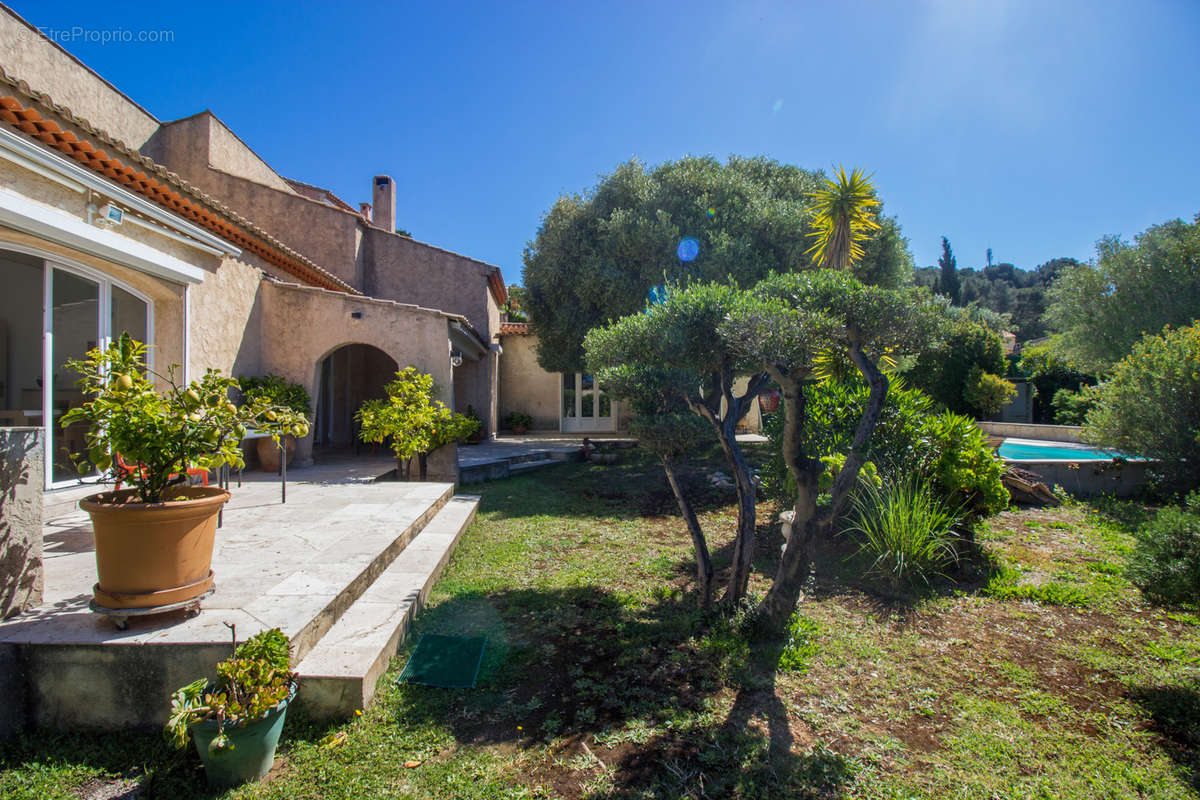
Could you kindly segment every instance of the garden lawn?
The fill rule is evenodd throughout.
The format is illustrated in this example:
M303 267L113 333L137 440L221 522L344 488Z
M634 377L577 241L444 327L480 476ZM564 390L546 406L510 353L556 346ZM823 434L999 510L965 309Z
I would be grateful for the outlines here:
M993 563L967 590L944 591L913 605L887 604L855 585L842 557L823 556L783 656L751 649L739 623L707 618L694 609L690 542L659 468L636 453L614 467L570 463L513 479L466 488L484 494L479 516L465 536L366 714L343 725L319 727L291 718L271 780L222 795L249 798L839 798L1188 798L1200 795L1200 618L1193 611L1154 609L1122 576L1140 508L1116 504L1007 512L989 520L979 536ZM36 735L0 745L0 796L10 798L206 797L197 756L171 753L155 736ZM393 684L412 646L424 631L489 636L478 685L470 691ZM732 491L712 488L703 469L688 473L719 568L728 564L734 527ZM763 503L753 592L764 593L782 540Z

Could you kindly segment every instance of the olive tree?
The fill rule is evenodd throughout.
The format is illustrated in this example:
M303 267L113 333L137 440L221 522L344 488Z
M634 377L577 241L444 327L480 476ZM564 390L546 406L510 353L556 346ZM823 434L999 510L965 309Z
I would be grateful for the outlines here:
M864 285L849 274L830 269L773 277L741 296L716 331L726 350L765 371L780 387L785 418L780 453L795 484L791 530L775 579L760 608L765 625L774 632L782 631L799 597L810 568L809 561L813 543L828 536L845 508L864 462L889 389L889 379L878 364L885 355L910 353L920 349L931 333L937 305L921 290L894 290ZM831 478L828 503L818 504L826 465L804 431L810 427L806 390L814 381L821 354L831 350L848 356L869 387L868 399L859 418L848 454Z
M524 306L538 336L538 362L548 371L575 372L583 365L582 339L588 330L642 310L649 290L660 285L729 281L746 288L774 272L798 271L815 267L810 235L818 230L819 220L812 213L817 193L825 184L820 173L762 158L731 157L724 163L708 157L689 157L650 168L635 160L620 165L587 193L560 197L544 217L536 236L524 251ZM911 283L913 262L897 221L881 214L877 202L873 210L879 227L859 242L862 257L850 267L856 276L870 283L893 286ZM694 240L695 250L682 251L679 247L684 239Z
M670 384L668 395L707 423L720 443L734 481L738 502L738 520L731 575L722 601L735 604L746 594L755 542L757 490L746 458L736 438L736 429L768 379L765 371L750 369L751 363L727 347L716 331L742 297L740 291L729 284L705 284L669 291L664 302L589 332L585 340L588 364L602 382L614 385L619 393L631 394L630 383L656 369L668 369L692 378ZM748 377L743 391L736 391L738 377Z

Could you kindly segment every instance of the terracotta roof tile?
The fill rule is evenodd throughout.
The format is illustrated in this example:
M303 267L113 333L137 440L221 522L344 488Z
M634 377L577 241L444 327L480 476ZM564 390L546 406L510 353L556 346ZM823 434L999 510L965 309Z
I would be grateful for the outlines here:
M529 335L533 332L530 324L526 322L502 322L500 326L500 335Z

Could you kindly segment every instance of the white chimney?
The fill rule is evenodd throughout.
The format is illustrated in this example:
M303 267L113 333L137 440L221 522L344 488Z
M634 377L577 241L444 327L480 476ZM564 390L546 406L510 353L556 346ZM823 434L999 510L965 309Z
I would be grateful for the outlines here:
M395 202L395 183L389 176L380 175L374 177L373 186L374 226L393 233L396 227Z

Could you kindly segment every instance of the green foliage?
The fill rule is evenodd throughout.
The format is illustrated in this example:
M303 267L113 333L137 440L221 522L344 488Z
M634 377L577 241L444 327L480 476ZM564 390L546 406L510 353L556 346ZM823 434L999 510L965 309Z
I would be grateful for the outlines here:
M427 454L448 443L467 439L480 429L481 422L476 418L450 411L444 404L434 398L435 387L432 376L421 372L414 367L407 367L397 371L395 379L384 387L386 397L367 400L354 415L360 426L360 438L365 442L382 443L388 440L395 457L404 465L406 475L412 459L418 455Z
M1053 420L1054 424L1079 426L1085 423L1087 414L1095 405L1097 397L1094 387L1085 387L1077 392L1067 388L1058 389L1053 396L1051 404L1054 412Z
M582 338L588 330L643 309L649 289L658 285L731 280L741 287L751 286L771 273L810 269L808 235L814 225L809 213L812 193L821 186L822 174L760 158L731 157L725 164L711 158L690 157L649 168L635 160L621 165L586 194L561 197L548 212L524 256L525 310L535 322L539 333L539 363L550 372L576 372L583 362ZM853 272L875 284L898 285L911 281L911 256L894 220L879 216L880 228L864 245L864 256ZM692 262L680 262L675 252L683 237L695 237L700 244L699 255Z
M1009 318L1005 328L1012 331L1023 343L1047 335L1046 319L1047 291L1063 270L1080 263L1072 258L1056 258L1042 264L1033 270L1026 270L1007 263L1001 263L978 269L968 268L955 270L955 279L959 287L959 303L965 307L975 306ZM947 277L940 266L922 268L915 271L914 278L919 285L929 286L944 293Z
M238 408L229 399L238 382L210 368L202 378L184 386L176 382L174 365L165 375L148 372L145 361L146 346L125 334L105 350L92 349L83 360L69 361L66 366L83 375L77 383L87 399L82 405L67 412L62 419L63 428L78 422L88 422L87 453L73 454L82 473L94 468L133 487L142 503L158 503L171 500L170 487L186 480L185 469L191 465L214 470L226 464L241 468L244 463L240 443L250 426L269 433L277 444L282 434L308 435L307 419L264 396L255 396ZM132 471L122 470L115 460L118 453ZM155 377L166 386L165 394L156 390Z
M929 445L928 471L951 504L957 505L969 513L977 515L988 515L1004 509L1009 504L1010 498L1001 478L1005 470L1004 462L995 456L985 436L970 418L948 412L924 418L921 429Z
M816 266L844 270L861 260L865 254L863 246L872 232L880 229L876 214L879 204L869 175L856 168L848 176L840 166L834 179L828 179L811 195L814 230L809 234L815 241L805 255L811 255Z
M1158 334L1168 325L1179 327L1192 325L1200 314L1200 214L1190 224L1177 219L1150 228L1135 237L1133 245L1116 237L1103 238L1097 246L1097 264L1080 264L1067 268L1051 291L1047 316L1057 333L1052 342L1055 350L1083 370L1097 374L1105 373L1129 353L1142 336Z
M1137 546L1130 560L1127 575L1148 596L1159 602L1171 604L1200 606L1200 491L1195 491L1188 495L1182 507L1168 506L1159 510L1154 518L1137 531Z
M990 417L997 414L1012 401L1016 394L1016 387L1010 382L999 376L984 371L977 366L972 368L968 375L967 383L963 391L964 402L983 417Z
M958 275L957 263L947 237L942 236L942 255L938 261L940 273L937 290L951 300L952 305L962 305L961 286Z
M974 370L999 376L1006 372L1003 345L999 335L981 324L960 315L945 321L938 345L921 352L913 368L905 374L906 380L912 385L923 390L942 406L957 413L990 416L986 409L977 407L968 400L967 395L971 389Z
M522 412L515 411L508 414L505 419L507 427L514 430L520 428L527 429L532 425L533 421L532 415Z
M934 414L932 401L921 391L900 387L890 390L866 455L883 482L894 485L913 475L931 483L942 500L952 507L961 507L975 517L994 513L1008 506L1009 497L1001 479L1004 469L1003 461L995 457L984 436L970 418L948 412ZM844 460L867 399L867 387L860 380L843 382L828 381L806 387L806 400L811 417L804 436L813 451L821 454L823 460L838 454ZM773 457L763 472L764 489L776 497L788 497L790 478L775 445L781 434L783 414L767 415L765 431L773 443Z
M278 627L257 634L235 648L234 656L217 664L217 681L212 685L202 678L182 687L172 696L170 714L163 733L177 748L187 747L191 725L202 720L217 720L220 731L211 746L217 749L231 748L232 744L224 734L224 728L230 725L242 727L260 718L291 695L297 676L290 670L290 642Z
M515 284L511 284L506 287L506 292L507 298L503 309L507 315L507 319L512 322L528 322L528 317L525 312L526 292L523 286Z
M713 431L709 423L691 411L659 414L636 414L629 422L629 434L637 438L640 448L661 458L674 459L687 455L702 445L714 441Z
M311 417L312 412L310 396L303 386L288 381L280 376L269 374L265 376L241 377L237 379L238 385L242 392L244 401L249 401L259 397L264 397L274 405L283 407L306 417Z
M812 661L820 651L818 642L821 630L820 623L794 612L786 628L786 640L777 666L781 670L802 675L808 671Z
M1075 418L1076 408L1067 406L1065 400L1062 412L1054 401L1060 389L1077 392L1084 386L1094 385L1095 378L1078 371L1070 364L1058 356L1046 345L1023 347L1016 371L1030 380L1033 388L1034 422L1041 424L1082 424L1081 416L1077 421L1066 421ZM1059 418L1060 412L1064 418Z
M867 575L875 578L892 594L913 588L918 583L928 585L931 577L944 574L944 570L957 561L958 535L954 529L962 519L962 512L944 502L933 487L919 479L911 477L882 489L866 482L853 498L853 513L846 530L860 540L860 554L870 559Z
M1185 491L1200 485L1200 323L1186 328L1169 328L1161 335L1146 336L1114 368L1109 379L1097 388L1094 406L1087 416L1084 434L1092 442L1126 453L1151 459L1150 468L1168 490Z

